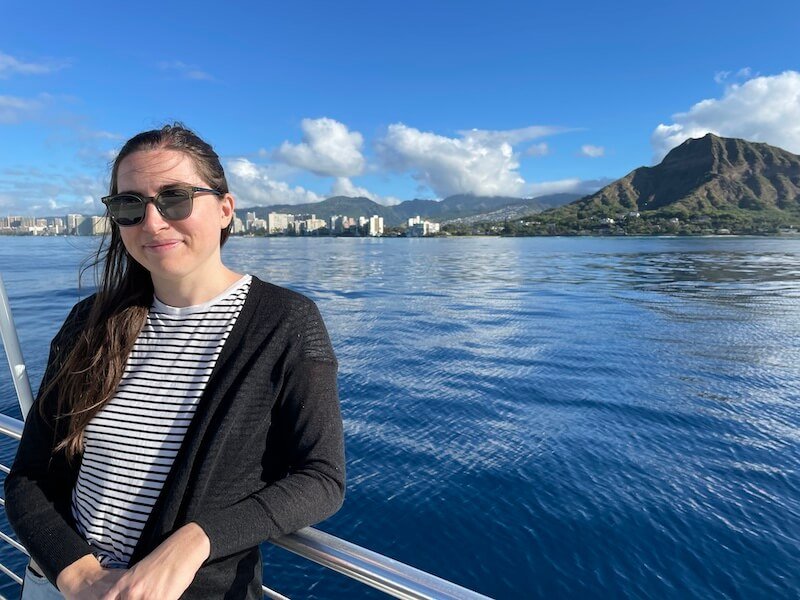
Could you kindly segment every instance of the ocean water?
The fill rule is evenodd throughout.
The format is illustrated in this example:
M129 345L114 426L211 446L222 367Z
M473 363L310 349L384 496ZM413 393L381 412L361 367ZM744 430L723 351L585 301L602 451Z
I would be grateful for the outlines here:
M223 252L230 267L303 292L319 303L340 362L340 387L348 461L348 490L343 509L319 528L495 598L798 598L800 583L800 240L787 238L461 238L457 239L233 238ZM6 283L35 390L43 371L49 342L76 299L92 291L90 276L78 290L78 266L97 242L88 238L0 238L0 271ZM265 544L265 584L293 598L379 598L382 594ZM9 377L0 372L0 410L19 416ZM21 572L21 555L4 546L0 560ZM16 585L0 573L0 593L13 598ZM7 465L16 445L3 439L0 454Z

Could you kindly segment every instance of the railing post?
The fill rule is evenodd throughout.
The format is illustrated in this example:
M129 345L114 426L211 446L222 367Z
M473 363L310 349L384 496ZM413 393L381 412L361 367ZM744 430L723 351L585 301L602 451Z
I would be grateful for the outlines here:
M33 396L17 333L11 313L9 301L3 281L0 274L0 333L12 376L13 381L19 402L23 420L25 420L33 402Z

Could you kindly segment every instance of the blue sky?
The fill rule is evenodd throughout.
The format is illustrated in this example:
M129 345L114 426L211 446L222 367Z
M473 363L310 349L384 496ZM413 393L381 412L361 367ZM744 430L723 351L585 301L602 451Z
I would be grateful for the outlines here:
M656 163L671 146L707 132L768 142L800 154L800 54L796 48L800 2L683 2L415 2L188 3L110 3L0 2L0 212L54 216L74 211L99 214L111 156L128 136L172 120L182 120L213 144L222 157L239 206L315 201L337 193L367 195L384 204L412 198L442 198L454 193L531 196L560 191L589 192L639 166Z

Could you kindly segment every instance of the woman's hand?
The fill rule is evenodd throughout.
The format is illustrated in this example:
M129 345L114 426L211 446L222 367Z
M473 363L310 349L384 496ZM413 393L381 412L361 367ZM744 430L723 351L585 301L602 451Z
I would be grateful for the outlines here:
M210 554L210 540L200 526L192 522L177 530L142 560L124 572L118 579L103 595L99 596L100 600L178 600L191 583L200 567Z
M94 555L88 554L70 565L61 572L57 579L57 587L66 600L98 600L112 588L126 571L126 569L102 568Z

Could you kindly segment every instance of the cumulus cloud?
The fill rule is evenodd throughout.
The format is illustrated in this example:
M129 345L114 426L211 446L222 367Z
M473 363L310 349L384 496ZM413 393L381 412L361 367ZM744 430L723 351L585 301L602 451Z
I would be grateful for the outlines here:
M301 123L302 142L294 145L286 140L274 154L276 159L322 176L349 177L361 174L365 167L365 160L362 154L363 137L360 133L351 131L342 123L330 118L320 118L318 119L303 119Z
M488 132L480 130L462 131L459 138L452 138L420 130L398 123L389 126L385 135L377 142L377 150L385 167L396 172L410 172L415 179L431 188L437 195L444 197L460 193L473 193L477 195L518 195L522 193L525 182L518 172L519 162L508 139L520 140L519 129L505 138L498 132Z
M709 133L727 137L743 138L751 141L764 142L781 147L794 153L800 153L800 71L788 71L774 76L759 76L740 84L732 84L726 88L722 97L717 99L705 99L693 105L688 111L674 114L670 124L659 124L651 136L651 143L654 150L654 161L658 162L673 148L689 138L697 138Z
M29 120L37 115L48 103L49 97L45 95L41 95L37 98L26 98L0 95L0 124L15 124Z
M300 186L292 187L287 183L270 178L269 169L258 165L245 158L238 158L226 161L225 169L231 190L237 199L237 208L278 204L301 204L322 201L324 198Z
M53 61L35 63L22 61L10 55L0 52L0 79L6 78L16 74L29 75L46 74L67 66L65 62L51 62Z
M531 156L544 156L549 154L550 150L548 144L545 142L541 142L539 143L530 145L525 152L526 155Z
M172 72L183 78L192 80L205 81L214 81L214 77L197 66L188 64L181 61L160 61L157 66L160 70Z
M581 146L580 153L581 155L592 158L602 157L605 153L605 148L601 146L598 146L587 144Z
M331 189L331 194L335 196L362 197L374 199L374 195L365 188L355 185L349 178L343 177L337 177L334 182Z
M335 179L331 189L331 196L364 197L384 205L392 205L399 204L401 200L392 196L382 196L373 193L365 188L355 185L349 178L343 177L339 177Z

